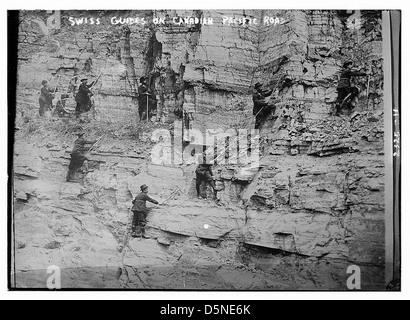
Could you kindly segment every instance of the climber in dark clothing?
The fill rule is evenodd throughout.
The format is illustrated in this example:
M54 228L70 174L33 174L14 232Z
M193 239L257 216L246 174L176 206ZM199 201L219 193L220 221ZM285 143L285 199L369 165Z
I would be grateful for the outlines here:
M344 102L348 99L351 101L359 95L359 90L357 87L351 86L351 77L364 76L368 74L351 69L353 65L353 61L348 61L344 63L342 73L341 73L339 82L337 87L338 95L336 103L336 115L339 115ZM349 107L351 109L351 103Z
M88 150L89 149L85 146L89 144L93 144L97 141L88 141L83 138L84 133L79 133L73 149L71 153L71 160L69 166L69 170L66 178L67 182L74 181L73 177L78 169L80 169L83 165L86 160L88 160L85 154ZM86 166L85 171L88 172L88 166L86 161Z
M266 110L268 105L264 99L268 97L272 94L273 90L263 90L262 88L262 84L258 82L258 83L255 84L253 94L253 103L254 101L253 115L256 116L255 123L255 129L259 128L263 119L268 115L268 110Z
M52 100L54 99L54 95L49 87L47 80L43 80L42 83L41 93L39 99L39 104L40 106L39 111L39 115L42 116L44 115L46 111L51 110L52 106Z
M94 80L91 84L87 84L88 79L84 78L85 79L81 79L81 83L78 91L75 98L77 104L75 112L77 117L82 113L90 110L92 106L91 105L91 101L90 97L92 96L92 93L90 89L94 83Z
M148 186L143 185L139 188L141 189L141 193L136 196L132 203L133 205L132 210L133 214L132 231L132 236L137 237L141 236L145 231L147 212L146 201L156 204L160 204L155 200L148 196Z
M150 118L152 111L156 109L156 99L154 95L150 89L148 83L148 77L144 76L140 78L140 83L141 83L138 89L138 99L139 107L138 109L140 120L146 120L147 118L147 107L148 109L148 119ZM147 106L148 103L148 108Z
M220 189L216 187L213 177L213 174L211 168L212 164L208 164L204 163L198 165L195 172L196 174L196 186L197 196L200 200L201 196L201 187L202 183L209 183L213 190L216 197L216 192L221 190Z

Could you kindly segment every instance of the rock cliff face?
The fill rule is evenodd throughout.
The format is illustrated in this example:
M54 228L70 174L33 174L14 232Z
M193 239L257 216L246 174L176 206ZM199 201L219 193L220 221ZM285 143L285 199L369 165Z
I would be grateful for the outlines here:
M48 266L54 265L62 268L62 287L69 288L211 289L232 290L332 289L346 291L347 270L350 265L360 266L362 289L384 290L384 207L383 90L381 12L350 13L342 11L272 11L245 10L231 11L167 11L126 11L61 12L61 29L49 29L43 22L49 14L40 12L22 12L19 33L17 112L14 154L14 202L16 287L46 287ZM261 124L259 136L260 164L250 172L236 164L217 165L214 169L220 191L219 202L195 199L194 164L159 165L152 162L151 153L157 142L151 138L155 129L174 129L175 110L183 109L184 129L219 130L254 128L252 88L257 81L274 92L267 100L266 116ZM73 76L102 76L94 89L95 113L81 119L37 118L39 86L44 78L64 92ZM349 58L373 72L370 81L365 77L354 80L361 93L352 113L335 117L333 107L337 94L336 87L342 63ZM76 131L81 126L91 140L105 133L103 140L91 153L90 167L95 171L81 175L82 183L66 183L65 179ZM150 196L166 204L152 208L148 216L147 239L127 239L131 201L143 183L150 185ZM157 123L138 122L136 95L139 77L148 73L157 98ZM153 24L154 18L196 17L202 21L213 18L214 24ZM222 24L222 19L227 16L249 20L273 17L282 23L262 24ZM112 25L111 17L143 17L146 24ZM69 17L92 17L101 24L70 25ZM75 108L74 98L66 100L67 110Z

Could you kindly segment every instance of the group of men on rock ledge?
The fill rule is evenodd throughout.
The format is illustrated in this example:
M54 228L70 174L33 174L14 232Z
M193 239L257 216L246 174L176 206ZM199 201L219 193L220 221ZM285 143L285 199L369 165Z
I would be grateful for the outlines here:
M56 110L65 105L65 100L70 97L70 93L75 94L75 99L76 103L75 114L77 118L83 113L89 111L93 108L94 104L92 99L93 93L91 89L99 79L99 77L88 85L88 78L81 78L77 93L76 91L76 85L72 83L73 80L77 81L77 77L73 77L69 85L69 92L62 95L57 101L53 101L56 97L57 87L53 90L46 79L42 81L42 86L40 90L39 105L39 115L44 116L47 111L53 110L53 104L56 104ZM138 88L138 110L140 121L145 120L149 120L152 116L157 106L157 101L155 95L150 88L149 83L149 78L145 76L140 78L140 84Z
M77 92L75 96L76 105L75 114L77 118L83 113L88 111L92 109L93 103L91 99L93 95L90 89L94 84L96 82L94 81L90 84L87 83L89 79L83 78ZM44 116L47 111L51 111L53 108L53 101L56 97L57 87L53 90L50 86L47 80L42 80L42 86L40 90L39 105L39 115ZM63 107L65 104L65 100L71 95L64 93L57 99L55 109L59 114L66 113ZM70 81L70 87L72 91L72 85Z
M336 115L340 115L341 109L346 105L350 110L352 107L352 101L359 95L359 89L351 85L351 77L367 76L367 74L358 70L352 70L353 61L346 61L343 65L343 69L337 86L338 96L336 102ZM67 182L76 182L75 173L84 165L86 173L90 172L88 165L87 152L90 150L89 145L94 145L97 141L88 141L84 139L84 133L80 132L71 153L71 159L67 176ZM137 237L143 235L145 229L147 213L146 200L158 205L158 202L148 196L148 185L142 185L140 194L136 196L132 203L133 204L132 211L134 215L132 225L132 234ZM207 196L201 191L201 186L209 184L213 190L215 200L217 193L221 189L216 186L211 168L212 164L206 163L205 155L201 154L198 158L198 164L195 171L196 177L196 187L197 197L200 199ZM263 119L268 116L267 111L268 103L264 100L271 95L273 90L264 90L262 83L255 83L255 90L253 95L254 107L254 115L256 118L256 128L259 128ZM143 77L140 79L141 85L139 88L139 109L140 121L149 116L155 102L151 91L147 83L148 77ZM77 117L82 112L89 110L91 102L90 99L91 93L90 88L95 83L87 84L87 79L83 78L76 97L77 104L76 113ZM47 81L42 81L43 86L41 90L40 103L40 115L50 108L53 94L48 86Z
M335 105L336 107L336 115L340 115L342 108L347 107L350 111L353 107L353 100L359 95L359 89L351 84L351 77L367 76L368 74L353 69L353 61L349 60L343 64L343 69L341 73L337 87L338 95ZM152 91L149 84L150 80L146 75L140 78L140 84L138 88L138 111L140 120L147 120L151 117L153 112L156 108L157 102L155 94ZM269 105L265 99L273 94L273 89L264 89L262 83L258 82L254 85L253 96L253 104L254 102L253 114L255 117L255 128L258 129L266 117L269 116ZM76 106L75 113L77 118L84 112L90 111L93 106L93 102L91 98L93 95L91 89L98 79L89 84L87 78L83 78L75 96ZM57 88L53 91L50 87L48 81L43 80L40 92L39 103L40 106L39 111L40 116L44 116L46 111L52 110L53 106L53 102ZM63 106L65 97L56 102ZM76 81L77 77L73 77Z
M133 213L132 228L132 237L145 237L145 227L147 222L146 220L148 212L146 205L147 201L155 204L160 205L158 201L149 197L148 194L148 186L144 184L140 187L141 193L136 196L132 203L133 205L131 209ZM202 200L201 193L201 186L204 182L206 188L206 182L211 186L214 192L215 199L217 192L222 189L216 187L213 174L211 168L212 164L200 163L196 169L196 189L198 198Z
M77 171L82 167L84 167L83 174L94 171L89 169L87 153L90 151L90 145L95 145L98 140L86 140L84 137L84 132L80 131L77 135L78 137L75 142L74 147L72 150L68 173L66 179L67 182L76 182L80 181L75 176ZM147 215L147 211L146 202L148 201L158 205L160 203L148 196L148 186L144 184L141 187L141 193L136 196L132 203L133 220L132 223L132 233L133 237L140 237L144 235ZM206 194L202 196L201 188L206 187L208 183L212 187L214 194L214 199L217 200L217 192L222 190L216 186L211 168L213 164L206 163L205 156L201 154L198 158L198 162L199 162L195 171L196 175L196 190L198 199L206 198ZM202 157L203 161L199 161Z

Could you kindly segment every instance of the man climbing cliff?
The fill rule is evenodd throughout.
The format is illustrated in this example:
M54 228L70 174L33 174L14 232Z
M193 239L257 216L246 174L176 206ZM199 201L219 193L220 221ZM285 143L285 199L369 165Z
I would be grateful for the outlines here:
M45 112L51 110L52 106L52 102L54 98L54 94L53 93L49 86L48 82L45 80L42 81L42 86L40 95L39 100L39 114L40 116L44 116Z
M210 186L211 186L214 192L214 195L216 199L217 193L220 189L216 187L214 180L212 169L211 170L212 164L211 164L206 163L205 158L205 156L201 164L200 162L197 167L195 172L196 174L196 188L198 200L202 198L201 193L201 188L202 184L205 184L205 189L208 182Z
M343 106L347 106L351 110L353 107L352 102L354 98L356 98L359 94L359 90L357 87L351 86L351 77L366 76L368 75L366 73L355 70L352 69L353 61L346 61L343 65L343 69L340 76L339 82L337 87L338 95L336 102L336 115L339 115Z
M91 99L92 93L90 89L93 86L94 82L94 80L91 84L87 84L88 78L83 78L85 79L81 79L81 83L80 85L77 93L75 99L77 103L76 110L75 108L76 117L79 117L81 113L86 112L90 110L92 106L91 103Z
M132 237L140 237L144 235L148 210L146 206L146 201L156 204L160 204L155 200L148 196L148 186L144 184L140 187L141 193L136 196L132 203L133 205L132 210L133 214L132 229Z
M89 172L88 167L87 156L86 158L85 153L90 149L85 146L94 144L97 141L88 141L83 138L84 134L83 132L78 133L78 138L75 142L74 148L71 153L71 160L69 166L69 170L66 178L67 182L75 182L74 176L78 169L85 165L85 172Z
M265 100L268 97L272 94L273 90L269 89L270 90L265 90L262 88L262 84L258 82L258 83L255 84L253 92L253 103L254 101L253 115L256 117L255 122L255 129L258 129L263 121L269 113L269 109L267 108L268 104Z
M149 120L152 114L152 113L156 108L157 101L156 100L155 96L149 87L148 80L149 79L145 76L144 76L140 78L140 85L138 89L138 102L139 106L138 110L140 119L140 121L148 119ZM147 116L147 112L148 110L148 114Z

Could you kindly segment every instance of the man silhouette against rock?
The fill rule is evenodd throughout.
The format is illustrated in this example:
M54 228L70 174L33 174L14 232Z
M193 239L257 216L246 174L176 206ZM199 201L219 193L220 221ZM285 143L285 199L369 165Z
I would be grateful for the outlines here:
M348 108L351 109L352 107L351 101L359 95L359 90L357 87L351 86L351 77L365 76L368 74L361 72L352 69L353 61L347 61L343 64L343 68L337 88L338 93L338 97L336 101L336 115L340 114L342 107L347 101L350 101Z
M75 99L77 103L76 109L75 111L77 119L79 117L81 113L89 111L91 108L91 99L92 93L90 89L94 83L94 80L91 84L87 84L88 79L87 78L83 78L79 87L79 89L76 95Z
M268 104L265 100L268 97L273 93L273 89L265 90L263 90L263 85L259 82L258 82L254 85L253 96L253 104L254 102L253 115L256 117L255 122L255 129L259 128L263 120L268 114L267 108Z
M145 231L145 227L147 222L146 219L148 212L146 205L146 201L156 204L160 204L155 200L148 196L148 186L144 184L140 187L141 193L136 196L132 203L133 205L132 210L133 214L132 231L132 237L140 237L144 235Z
M52 102L54 98L54 95L52 91L49 87L48 81L44 80L43 79L42 84L41 93L39 99L39 106L40 104L39 110L39 114L40 116L44 116L45 112L51 110L52 106Z
M206 163L206 160L204 155L202 163L199 163L197 167L195 172L196 174L196 188L198 200L202 198L201 193L201 186L204 182L206 187L206 183L210 183L209 184L212 188L213 189L215 198L216 198L217 192L221 190L220 189L216 187L211 167L212 167L212 164L210 164Z
M89 172L88 167L88 158L84 154L90 149L85 146L95 143L97 141L88 141L83 138L84 134L83 132L78 133L78 138L75 142L74 148L71 153L71 160L69 166L69 170L66 178L67 182L75 182L74 176L78 169L85 165L85 172Z
M138 89L138 102L139 106L138 110L140 119L140 121L145 120L150 118L151 114L151 113L156 107L156 100L150 88L149 89L148 78L144 76L140 78L140 85ZM148 114L147 116L147 112L148 110Z

